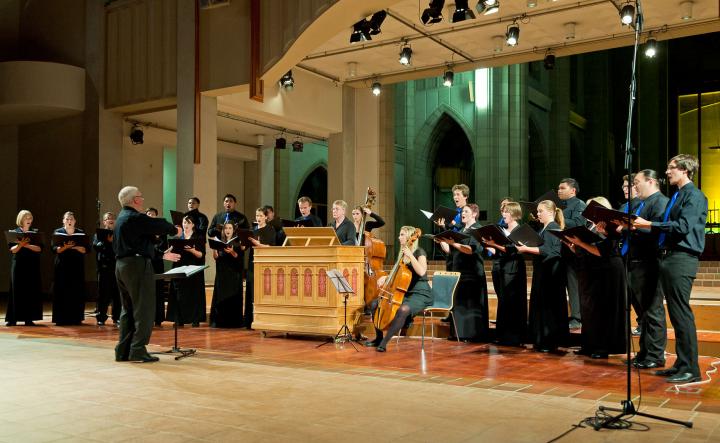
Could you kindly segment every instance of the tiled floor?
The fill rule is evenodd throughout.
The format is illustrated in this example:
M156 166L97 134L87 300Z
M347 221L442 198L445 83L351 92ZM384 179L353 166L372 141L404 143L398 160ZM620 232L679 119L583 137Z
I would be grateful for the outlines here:
M357 353L347 344L342 348L330 345L319 348L315 339L274 335L266 337L251 331L186 328L180 331L181 345L199 348L199 355L178 361L164 355L158 364L117 363L113 361L114 328L87 326L64 328L45 323L37 327L0 328L0 441L197 441L443 441L532 442L552 440L595 412L598 405L617 406L625 395L625 372L618 356L602 363L573 355L540 355L524 349L437 341L426 342L426 352L421 354L419 339L400 339L384 355L362 347ZM714 380L693 392L677 392L661 378L642 374L643 398L638 401L637 375L633 372L633 396L643 412L694 422L693 429L640 417L633 418L634 428L650 427L646 432L577 428L559 441L593 441L720 441L720 385ZM152 334L153 351L168 348L172 343L172 330L167 323ZM702 364L706 369L712 360L704 357Z

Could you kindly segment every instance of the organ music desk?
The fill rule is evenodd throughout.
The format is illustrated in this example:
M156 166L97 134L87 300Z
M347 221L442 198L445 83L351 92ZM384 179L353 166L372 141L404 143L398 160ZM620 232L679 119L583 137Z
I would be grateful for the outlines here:
M253 329L265 332L276 332L310 334L334 336L343 324L343 296L337 292L327 277L327 270L339 269L355 291L348 297L348 326L353 333L364 308L364 248L360 246L342 246L331 227L304 227L299 228L285 228L287 239L284 246L255 248L254 253L254 314Z

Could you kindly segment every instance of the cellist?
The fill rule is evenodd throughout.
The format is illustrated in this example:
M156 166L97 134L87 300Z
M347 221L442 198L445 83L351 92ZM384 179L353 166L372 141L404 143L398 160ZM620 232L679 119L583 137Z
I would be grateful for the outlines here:
M413 317L432 304L432 292L427 277L427 254L423 249L418 247L418 241L413 242L408 248L408 240L414 236L416 228L411 226L403 226L400 230L398 239L402 254L402 261L413 275L411 279L401 305L397 310L385 333L377 328L375 340L367 341L363 345L370 347L376 347L377 352L385 352L387 344L392 337L399 332L409 318ZM378 279L378 286L382 287L387 277L383 276ZM373 304L373 313L378 302L377 298Z

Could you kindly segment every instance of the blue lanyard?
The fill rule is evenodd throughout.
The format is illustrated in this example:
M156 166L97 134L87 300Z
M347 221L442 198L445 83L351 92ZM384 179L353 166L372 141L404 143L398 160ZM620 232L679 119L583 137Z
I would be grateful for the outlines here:
M669 204L666 209L665 214L664 212L663 223L668 221L671 210L675 203L679 195L679 191L676 191L673 196ZM666 236L666 232L661 232L658 238L658 246L663 246Z

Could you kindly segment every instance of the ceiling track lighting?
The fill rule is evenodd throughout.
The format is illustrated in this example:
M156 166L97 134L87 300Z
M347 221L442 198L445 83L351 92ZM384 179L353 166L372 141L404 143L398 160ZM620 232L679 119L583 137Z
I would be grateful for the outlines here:
M372 83L371 90L373 94L373 95L378 96L381 94L382 90L382 86L380 82L376 81Z
M276 138L275 143L275 149L286 149L287 140L280 134L280 137Z
M292 151L295 152L303 152L304 147L304 143L301 140L297 139L292 143Z
M442 21L443 16L442 14L442 10L444 6L444 0L432 0L427 8L422 12L421 16L421 20L424 25L431 25Z
M535 8L537 5L537 0L527 0L527 7L530 8Z
M406 43L405 43L400 52L399 57L399 62L401 65L408 66L411 64L411 60L413 53L412 48Z
M279 81L279 85L284 89L288 91L291 91L294 87L294 79L292 75L292 70L290 70L285 74L283 75Z
M508 26L505 36L507 45L513 47L517 45L519 41L520 30L519 26L516 21L512 23L512 24Z
M453 71L449 66L445 72L444 71L443 78L443 85L446 87L452 87L454 79L454 73Z
M498 12L500 5L499 0L479 0L476 9L478 13L485 15L490 15ZM536 1L532 0L530 1Z
M133 126L129 135L132 144L135 145L144 144L144 132L139 124L135 123Z
M621 23L626 26L628 26L632 24L635 18L635 7L629 2L622 7L620 11Z
M552 52L551 50L548 50L544 58L543 63L545 69L548 70L553 70L555 66L556 57L555 56Z
M655 38L651 37L649 37L646 42L644 48L644 52L646 57L649 58L654 58L657 53L657 42Z
M469 8L468 4L468 0L456 0L455 5L455 11L453 14L451 22L456 23L469 19L475 19L475 15L473 11Z
M353 30L350 37L350 43L352 44L364 41L371 41L373 35L381 34L381 26L387 15L387 11L382 10L373 14L369 20L365 18L357 22L353 26Z

